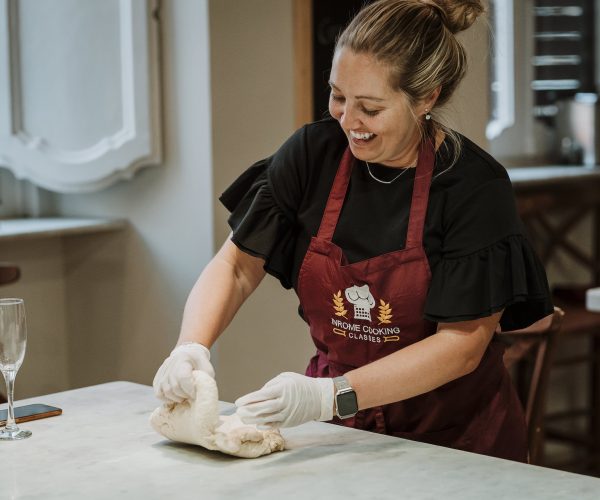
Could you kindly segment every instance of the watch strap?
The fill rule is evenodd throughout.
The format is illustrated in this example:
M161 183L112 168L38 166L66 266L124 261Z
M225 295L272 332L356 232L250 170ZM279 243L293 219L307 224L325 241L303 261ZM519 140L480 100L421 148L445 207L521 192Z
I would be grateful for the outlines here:
M333 377L333 382L336 389L336 392L341 390L352 389L347 379L343 376Z

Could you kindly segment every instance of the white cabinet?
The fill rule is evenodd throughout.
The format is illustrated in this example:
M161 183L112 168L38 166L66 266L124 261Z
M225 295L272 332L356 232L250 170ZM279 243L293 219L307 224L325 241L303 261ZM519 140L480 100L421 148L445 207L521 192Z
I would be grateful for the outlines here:
M123 178L129 178L141 167L161 163L161 151L158 22L158 0L55 0L42 2L38 0L0 0L0 166L10 169L18 179L26 179L41 187L58 192L83 192L101 189Z

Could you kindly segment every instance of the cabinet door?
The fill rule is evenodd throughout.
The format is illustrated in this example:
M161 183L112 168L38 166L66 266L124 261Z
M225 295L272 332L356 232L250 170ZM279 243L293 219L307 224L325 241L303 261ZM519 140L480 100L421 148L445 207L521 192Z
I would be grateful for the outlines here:
M60 192L83 192L101 189L120 179L129 178L141 167L161 163L161 152L158 35L158 0L61 0L46 2L35 0L0 0L0 166L8 168L20 179L26 179L44 188Z

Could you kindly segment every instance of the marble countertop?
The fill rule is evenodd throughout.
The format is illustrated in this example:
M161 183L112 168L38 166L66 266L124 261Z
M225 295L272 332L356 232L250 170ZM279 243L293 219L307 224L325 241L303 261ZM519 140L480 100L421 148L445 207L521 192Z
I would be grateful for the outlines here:
M34 238L64 236L68 235L94 233L121 229L126 226L126 221L122 219L90 218L58 218L28 218L0 219L0 240L30 239Z
M126 382L113 382L96 386L19 401L18 405L36 402L62 407L64 415L20 424L33 432L33 437L21 442L0 442L1 469L0 498L87 499L199 499L314 499L319 498L366 499L458 499L463 500L534 499L599 499L600 479L556 471L317 422L282 431L289 450L256 459L238 459L192 446L169 442L153 431L148 423L148 417L157 404L150 387ZM230 410L232 405L222 402L221 411Z

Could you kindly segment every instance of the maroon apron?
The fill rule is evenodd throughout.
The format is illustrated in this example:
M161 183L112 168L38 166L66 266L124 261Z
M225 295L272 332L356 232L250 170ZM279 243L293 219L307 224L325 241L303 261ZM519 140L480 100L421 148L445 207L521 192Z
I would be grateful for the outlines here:
M312 238L299 273L297 291L304 318L308 324L318 352L310 361L306 374L313 377L335 377L374 361L436 333L437 325L422 318L431 275L427 257L423 245L423 234L434 161L433 145L429 143L421 148L416 169L405 249L349 264L342 250L332 240L348 187L354 160L349 148L344 153L332 186L317 236ZM503 349L502 344L492 341L475 371L429 392L403 401L359 411L355 417L343 420L336 417L332 422L361 429L523 462L527 460L526 426L522 408L502 361Z

